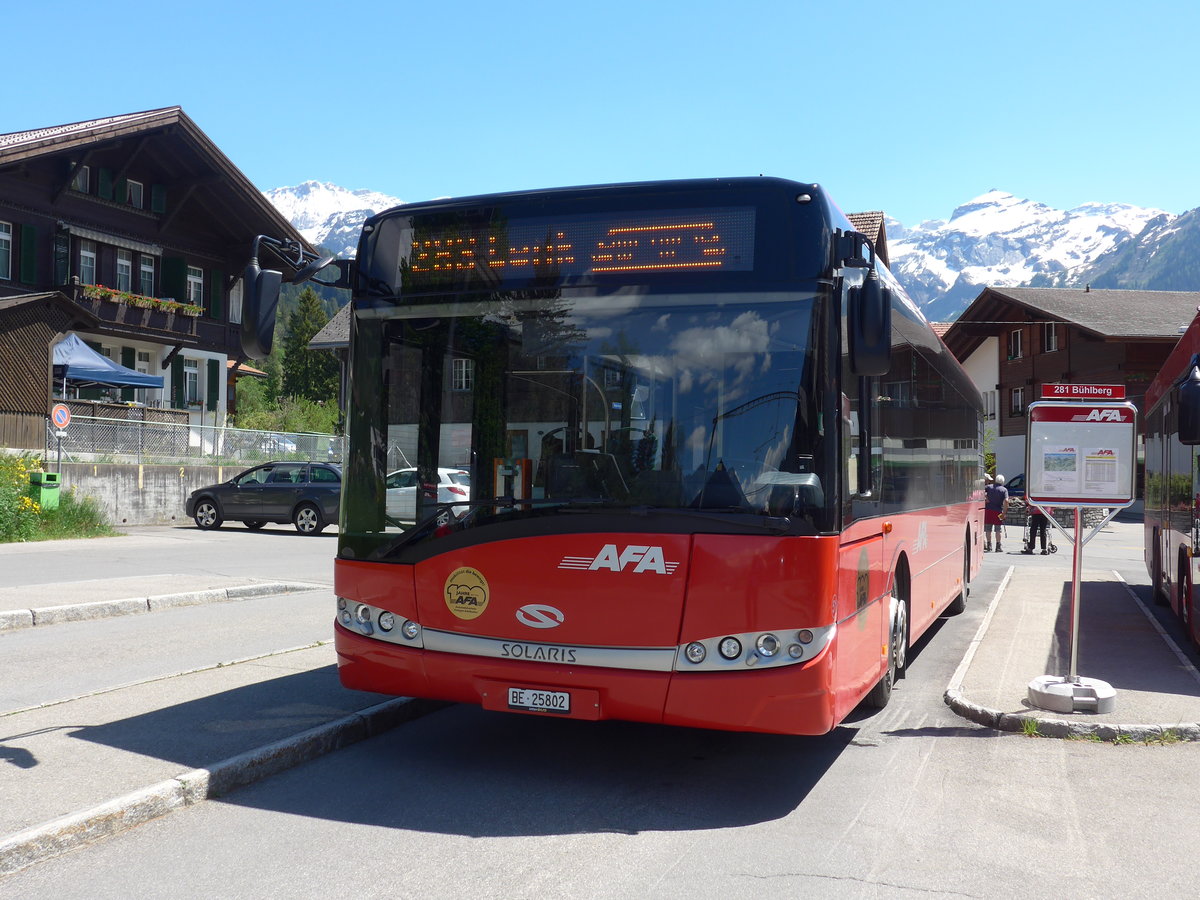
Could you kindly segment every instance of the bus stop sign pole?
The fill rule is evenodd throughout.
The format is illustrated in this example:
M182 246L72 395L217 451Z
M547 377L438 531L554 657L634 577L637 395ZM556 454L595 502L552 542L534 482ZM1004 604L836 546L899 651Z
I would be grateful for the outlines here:
M1134 499L1136 409L1131 403L1095 402L1085 398L1097 396L1099 391L1076 393L1075 388L1090 386L1065 386L1073 389L1069 395L1080 399L1035 402L1029 406L1026 455L1027 501L1034 506L1072 507L1074 538L1064 535L1073 545L1073 567L1070 600L1070 646L1068 670L1066 676L1046 675L1033 679L1028 686L1028 699L1032 706L1058 712L1111 712L1115 703L1115 689L1104 681L1078 675L1079 629L1083 546L1119 511L1131 505ZM1082 531L1084 509L1109 507L1109 514L1084 538ZM1042 396L1062 397L1062 385L1045 385ZM1055 519L1046 516L1056 529L1063 531Z

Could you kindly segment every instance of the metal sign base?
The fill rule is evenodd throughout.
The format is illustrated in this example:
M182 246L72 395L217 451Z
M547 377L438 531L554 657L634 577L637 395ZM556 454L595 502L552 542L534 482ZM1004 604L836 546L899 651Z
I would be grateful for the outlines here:
M1045 675L1033 679L1028 685L1028 698L1030 703L1040 709L1065 713L1076 712L1112 713L1115 703L1115 690L1106 682L1096 679L1080 677L1073 681L1061 676Z

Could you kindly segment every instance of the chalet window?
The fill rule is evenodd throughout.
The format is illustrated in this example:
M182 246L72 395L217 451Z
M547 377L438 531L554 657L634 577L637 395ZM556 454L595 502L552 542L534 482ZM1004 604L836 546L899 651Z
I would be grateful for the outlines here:
M992 420L997 417L998 397L998 392L994 390L983 392L985 419Z
M1022 330L1014 330L1009 334L1008 349L1008 359L1017 359L1022 358Z
M189 303L199 306L203 306L204 285L203 272L201 268L187 266L186 285L186 296Z
M137 209L142 209L144 206L144 187L142 183L130 180L126 182L126 193L125 202Z
M143 374L150 374L151 358L151 352L138 350L136 353L136 371ZM138 388L136 392L136 401L143 404L147 403L150 389L146 388Z
M474 359L456 358L452 362L452 390L458 392L472 391L474 382Z
M1011 389L1010 402L1010 416L1016 416L1023 415L1025 410L1025 393L1023 387Z
M140 259L140 293L145 296L151 297L155 296L155 257L141 254Z
M243 298L242 285L242 281L240 278L231 288L229 294L229 321L233 324L242 324L242 319Z
M1057 329L1057 323L1046 322L1043 327L1043 346L1044 352L1050 352L1057 351L1059 347Z
M199 388L198 361L194 359L184 359L185 392L185 399L189 404L200 402Z
M0 222L0 279L7 280L12 278L12 224L5 222Z
M85 165L80 167L76 172L71 183L71 188L76 191L84 193L88 193L90 189L90 167Z
M87 240L80 240L79 267L79 277L81 282L85 284L96 284L97 251L95 242Z
M116 270L116 286L119 291L132 292L133 288L132 278L133 268L133 255L131 250L118 249L117 253Z

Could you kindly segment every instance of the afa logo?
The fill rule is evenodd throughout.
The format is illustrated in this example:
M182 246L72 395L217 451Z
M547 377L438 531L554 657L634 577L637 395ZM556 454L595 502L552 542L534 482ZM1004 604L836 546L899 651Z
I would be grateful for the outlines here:
M662 546L629 545L619 550L616 544L605 544L596 556L565 556L557 567L561 569L587 570L591 571L604 570L616 572L630 571L636 574L647 572L666 575L673 574L680 563L666 560Z
M444 587L446 604L449 610L458 618L465 620L472 620L482 614L488 605L489 595L488 584L482 573L472 567L460 567L452 572L447 578Z
M1114 408L1102 409L1099 408L1090 410L1086 417L1082 421L1095 422L1110 422L1122 423L1127 421L1123 410Z

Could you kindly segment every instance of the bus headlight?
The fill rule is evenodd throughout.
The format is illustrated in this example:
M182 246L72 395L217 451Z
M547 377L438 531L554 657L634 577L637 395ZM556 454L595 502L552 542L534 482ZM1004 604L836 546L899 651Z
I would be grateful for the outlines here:
M803 648L800 644L794 643L788 646L788 654L793 659L800 659L803 655Z
M414 640L420 635L420 626L415 622L410 620L406 620L401 627L401 634L408 640Z
M803 629L797 632L797 639L803 644L810 644L814 638L814 635L812 631L808 629Z
M687 645L685 649L685 656L691 663L698 664L703 662L706 657L707 653L706 649L702 643L698 642L692 642Z
M718 646L718 650L721 656L728 660L732 660L737 659L740 655L742 650L742 646L739 640L734 637L730 636L722 639Z
M765 658L771 658L780 650L780 643L777 637L773 634L761 634L756 641L756 649L759 655Z
M390 632L394 626L394 615L390 612L385 611L380 613L377 624L382 631L386 632Z
M339 619L344 626L349 626L351 623L353 618L351 614L348 610L343 609L339 614Z
M358 606L356 610L355 617L360 624L369 624L371 621L371 608L364 604Z

